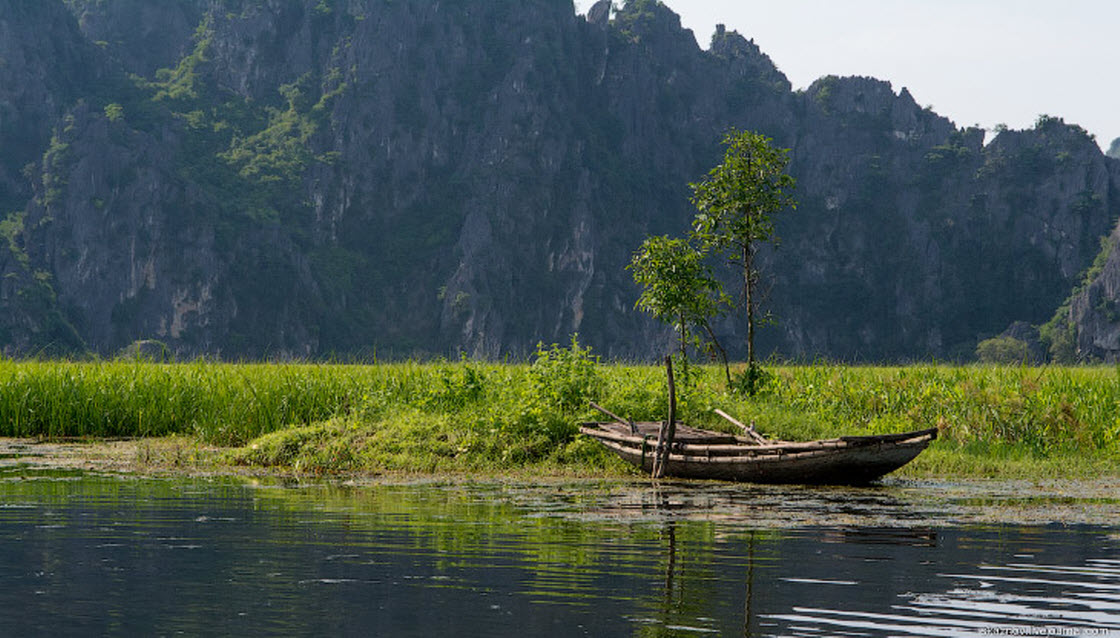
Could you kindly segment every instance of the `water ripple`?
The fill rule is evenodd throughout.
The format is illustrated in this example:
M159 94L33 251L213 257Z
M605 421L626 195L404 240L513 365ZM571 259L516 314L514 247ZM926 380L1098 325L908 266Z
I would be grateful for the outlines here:
M1083 565L1066 565L1013 563L1005 565L978 565L979 573L941 573L937 577L956 582L941 593L907 594L908 604L893 605L888 612L796 606L789 613L764 615L769 620L787 624L782 635L834 635L838 632L858 632L862 635L972 636L980 634L999 635L1120 636L1120 584L1112 582L1120 577L1120 560L1094 559ZM783 579L792 582L813 582L809 579ZM962 581L976 586L961 586Z

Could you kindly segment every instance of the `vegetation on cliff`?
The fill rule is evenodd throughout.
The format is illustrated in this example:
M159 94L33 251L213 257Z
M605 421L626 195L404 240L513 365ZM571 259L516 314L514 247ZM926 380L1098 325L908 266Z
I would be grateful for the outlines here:
M705 51L663 2L632 1L589 22L554 0L435 4L423 0L335 2L44 0L10 14L12 38L0 43L0 58L28 63L0 65L1 146L10 151L0 163L0 282L0 345L8 354L90 350L107 356L139 339L161 339L179 356L327 358L377 352L400 358L466 352L475 357L526 357L537 341L561 341L574 330L611 357L652 358L668 340L665 330L630 307L638 292L623 270L630 251L646 236L678 232L693 217L687 186L718 161L720 136L730 127L762 132L790 151L789 173L798 179L799 215L775 221L785 248L757 255L775 284L767 306L783 321L758 333L760 354L853 361L964 360L1015 320L1041 325L1066 298L1120 214L1120 163L1105 157L1085 131L1049 116L1027 131L1002 131L986 145L983 131L958 127L887 83L868 78L826 78L796 93L772 61L747 38L722 28ZM735 357L746 358L741 323L728 318L710 326Z

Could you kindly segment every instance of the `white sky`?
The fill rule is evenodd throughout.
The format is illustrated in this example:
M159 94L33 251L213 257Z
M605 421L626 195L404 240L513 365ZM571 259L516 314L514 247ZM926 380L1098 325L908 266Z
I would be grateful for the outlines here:
M1120 133L1120 44L1120 0L662 0L681 17L682 25L692 30L702 48L707 49L717 22L755 41L798 89L825 75L864 75L890 81L896 93L906 86L920 105L927 106L961 126L979 125L990 130L1002 122L1015 129L1030 128L1040 114L1058 116L1091 132L1105 149ZM577 13L585 13L595 0L575 0Z

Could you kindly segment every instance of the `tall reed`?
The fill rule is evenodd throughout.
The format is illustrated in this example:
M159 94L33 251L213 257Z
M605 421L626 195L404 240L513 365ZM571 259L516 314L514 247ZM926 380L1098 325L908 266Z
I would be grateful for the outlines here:
M195 434L217 444L235 444L288 425L312 423L346 411L360 400L362 389L391 371L383 367L260 364L218 364L208 363L158 364L122 361L90 363L0 361L0 434L11 436L152 436L176 433Z

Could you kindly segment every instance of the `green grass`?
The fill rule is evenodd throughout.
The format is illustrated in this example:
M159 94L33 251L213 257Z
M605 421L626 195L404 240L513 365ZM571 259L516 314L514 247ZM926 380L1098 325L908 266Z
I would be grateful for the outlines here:
M238 448L229 454L230 462L315 472L497 473L536 472L601 475L625 474L626 468L578 433L578 422L600 418L587 404L589 398L636 420L659 420L665 413L665 372L656 366L599 364L576 344L539 353L536 365L450 362L361 365L100 362L92 363L0 361L0 435L31 437L193 436L206 443ZM1078 477L1120 473L1120 370L1113 368L950 366L862 367L817 365L778 367L763 394L753 400L727 392L720 369L697 365L679 374L681 420L702 427L729 429L711 410L720 407L774 438L807 439L941 427L941 438L903 473L914 476Z
M313 423L348 411L372 380L384 376L396 376L392 369L380 367L250 364L108 362L94 363L0 361L0 434L10 436L71 437L157 436L188 433L215 444L233 445L289 425Z

